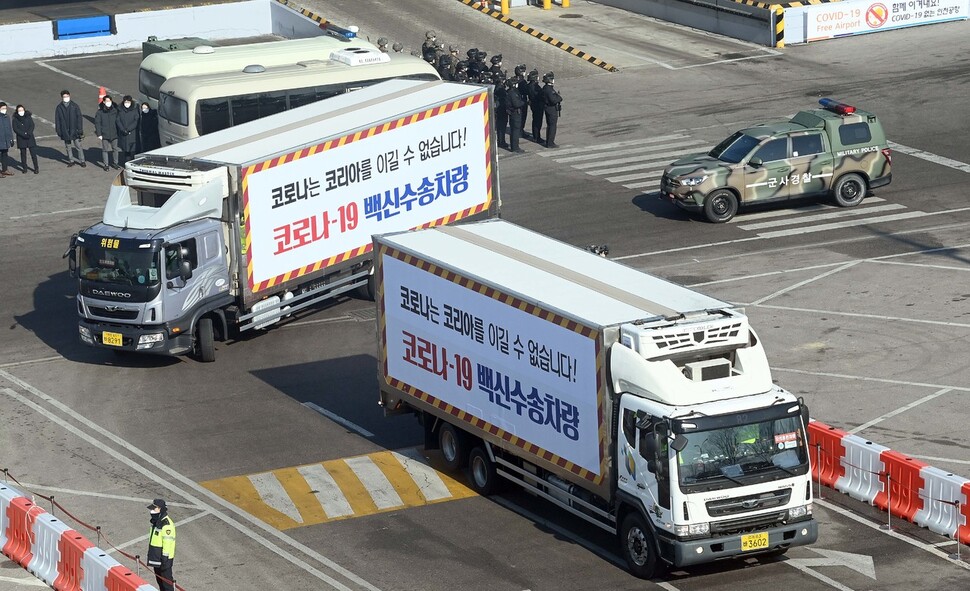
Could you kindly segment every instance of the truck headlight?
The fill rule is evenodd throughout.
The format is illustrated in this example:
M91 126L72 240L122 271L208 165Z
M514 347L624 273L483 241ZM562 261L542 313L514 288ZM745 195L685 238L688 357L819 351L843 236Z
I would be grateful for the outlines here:
M79 325L79 335L82 341L88 344L94 344L94 342L91 331L86 327L82 325Z
M683 537L709 535L710 531L710 524L706 522L704 523L685 525L679 525L674 527L674 532L677 537Z
M812 514L812 505L810 502L809 504L793 507L788 510L788 514L789 520L799 519Z
M708 179L708 175L702 176L686 177L679 180L679 182L682 186L686 186L691 187L699 185Z
M144 349L151 348L156 343L161 343L164 339L164 333L158 332L160 333L152 333L139 336L137 347L137 349Z

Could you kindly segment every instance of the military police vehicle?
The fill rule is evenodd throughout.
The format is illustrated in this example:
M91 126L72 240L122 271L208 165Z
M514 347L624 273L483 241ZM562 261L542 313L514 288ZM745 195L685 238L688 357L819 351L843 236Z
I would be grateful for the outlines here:
M891 182L891 152L881 125L875 115L830 99L820 99L821 109L800 111L790 121L767 123L738 131L721 142L708 153L687 156L674 162L666 168L661 181L661 195L687 211L703 211L706 218L713 223L727 222L734 217L740 205L780 201L816 195L831 195L842 208L858 205L870 189L887 185Z

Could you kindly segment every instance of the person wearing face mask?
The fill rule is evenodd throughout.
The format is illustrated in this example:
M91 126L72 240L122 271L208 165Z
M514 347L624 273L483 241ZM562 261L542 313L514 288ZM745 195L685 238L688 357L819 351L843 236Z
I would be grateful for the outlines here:
M34 175L39 173L38 162L36 151L35 125L30 112L22 105L17 105L12 121L13 129L16 139L17 145L20 150L20 156L22 167L22 171L25 175L28 171L27 162L27 152L29 151L32 159Z
M174 521L168 515L166 502L162 499L154 499L148 507L151 518L151 527L149 537L149 548L147 556L147 565L153 568L158 586L160 591L174 591L173 562L175 557L176 539L176 533Z
M157 111L153 110L148 103L142 103L140 112L138 133L139 139L139 144L138 151L142 153L156 149L160 147L160 140L158 128L158 118Z
M107 172L110 163L111 168L119 168L118 163L120 159L120 154L118 142L118 119L119 113L118 108L114 106L111 96L105 96L100 105L94 121L96 134L102 145L102 168ZM113 162L110 160L113 153Z
M118 113L117 128L119 136L119 147L122 154L122 159L118 162L119 166L134 158L137 149L139 113L130 95L125 95Z
M12 128L11 119L7 112L8 108L5 102L0 102L0 177L12 176L12 173L8 171L8 151L14 144L14 133Z
M69 90L62 90L61 94L62 102L55 108L55 132L64 143L69 168L76 163L82 167L86 166L80 141L83 137L83 117L79 106L71 100L71 96Z

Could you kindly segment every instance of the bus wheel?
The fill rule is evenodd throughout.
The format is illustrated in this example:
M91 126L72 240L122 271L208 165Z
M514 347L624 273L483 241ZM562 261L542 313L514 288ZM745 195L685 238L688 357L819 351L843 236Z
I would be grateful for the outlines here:
M195 340L195 353L198 360L206 363L213 362L215 358L214 333L212 318L206 317L199 320L196 327Z
M621 550L631 573L642 579L649 579L654 576L657 565L656 549L652 534L641 515L635 511L630 511L623 520L620 531Z

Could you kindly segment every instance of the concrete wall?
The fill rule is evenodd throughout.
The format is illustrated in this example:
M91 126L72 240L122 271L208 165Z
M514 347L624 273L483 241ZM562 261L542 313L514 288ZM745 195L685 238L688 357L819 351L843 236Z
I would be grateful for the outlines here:
M760 8L741 4L728 0L595 0L599 3L664 20L719 34L768 46L774 46L774 37L770 11Z
M115 16L116 34L100 37L59 40L53 39L53 23L48 21L0 26L0 36L3 40L3 50L0 61L7 61L99 52L128 48L140 48L142 42L152 35L161 38L198 37L213 39L233 38L271 34L274 30L273 7L285 8L272 0L245 0L233 3L121 14ZM289 26L295 30L300 27L292 21ZM308 22L313 22L295 13Z
M295 10L272 0L269 1L271 11L272 29L273 34L292 39L297 38L305 38L323 35L318 23L306 17Z

